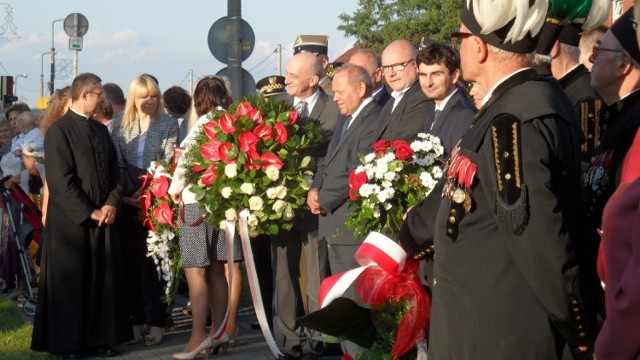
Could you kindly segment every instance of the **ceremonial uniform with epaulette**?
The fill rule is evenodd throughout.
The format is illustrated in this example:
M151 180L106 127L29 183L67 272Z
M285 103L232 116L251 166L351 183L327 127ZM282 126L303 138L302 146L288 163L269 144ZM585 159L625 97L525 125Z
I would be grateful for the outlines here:
M567 72L563 76L558 78L559 83L571 101L578 116L578 124L584 136L584 141L580 147L581 156L582 170L584 171L589 164L599 140L602 129L602 118L604 110L606 107L600 97L591 86L590 81L590 71L582 64L577 63L578 57L576 53L576 65ZM559 43L578 49L582 28L582 24L576 23L570 23L563 28L558 38Z
M522 37L506 41L505 37L514 20L505 15L504 24L496 31L483 32L476 18L483 10L474 11L473 3L463 6L461 17L463 25L459 33L452 33L465 41L460 49L464 80L478 81L482 72L499 71L501 75L490 83L481 84L488 92L483 106L449 158L441 188L442 200L437 215L434 229L411 229L411 224L405 224L401 238L402 247L417 258L435 251L433 300L429 345L429 359L561 359L565 342L576 358L586 358L591 352L592 335L584 322L584 311L577 284L577 267L570 245L576 227L579 175L579 145L572 106L555 80L540 77L534 69L525 67L518 56L532 51L535 46L535 29L528 29ZM505 57L473 57L481 51L491 52L489 45L505 50ZM433 249L429 240L417 234L434 233ZM526 17L534 21L544 21L544 17L536 20L531 7Z

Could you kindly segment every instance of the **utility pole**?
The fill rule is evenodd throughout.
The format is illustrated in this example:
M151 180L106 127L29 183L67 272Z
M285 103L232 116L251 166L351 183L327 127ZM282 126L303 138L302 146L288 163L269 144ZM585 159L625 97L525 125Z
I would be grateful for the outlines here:
M53 94L55 88L54 86L55 72L55 57L56 51L55 53L54 34L54 23L64 21L64 18L60 18L52 21L52 39L50 55L51 53L51 59L50 82L49 87L50 95L54 95Z
M229 40L227 45L228 59L228 65L231 88L231 94L234 101L241 100L243 93L242 64L242 49L240 40L242 35L241 8L241 0L228 0L228 32Z
M189 72L189 93L192 97L193 95L194 88L193 75L193 70L192 68Z
M281 44L277 44L277 75L282 75L282 46Z

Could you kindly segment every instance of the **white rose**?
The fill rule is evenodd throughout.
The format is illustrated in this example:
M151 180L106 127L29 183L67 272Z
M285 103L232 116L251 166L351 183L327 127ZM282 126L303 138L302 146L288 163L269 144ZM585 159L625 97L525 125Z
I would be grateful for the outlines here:
M255 193L255 185L251 183L245 183L240 186L241 193L242 192L246 194L251 195Z
M247 222L250 227L255 227L257 226L259 222L257 217L254 215L249 215Z
M225 198L229 198L233 192L232 188L230 187L224 187L221 191L221 195Z
M286 197L287 193L287 188L283 186L277 186L276 189L276 197L279 199L283 199Z
M235 221L237 218L237 213L235 209L231 208L225 211L225 217L227 221Z
M288 211L285 211L283 215L283 219L286 221L292 220L295 216L295 213L292 209L291 211L287 210Z
M226 228L226 222L227 221L224 220L220 221L219 225L219 229L224 231Z
M273 205L272 207L273 211L277 213L281 213L286 209L287 205L288 204L284 201L280 200L276 200Z
M269 199L275 199L277 195L277 188L274 187L272 188L267 189L266 194Z
M263 209L263 205L264 205L263 201L260 197L256 196L251 196L253 197L249 198L249 206L250 210L255 211L259 211Z
M225 167L225 175L229 178L235 178L237 175L237 164L235 163L230 163L232 164L227 164Z
M271 181L275 181L278 179L279 175L279 170L274 166L268 166L265 170L266 175Z

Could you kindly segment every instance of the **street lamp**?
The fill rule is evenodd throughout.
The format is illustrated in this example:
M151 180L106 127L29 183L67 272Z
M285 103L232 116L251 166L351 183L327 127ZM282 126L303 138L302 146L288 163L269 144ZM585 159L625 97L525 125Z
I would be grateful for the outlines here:
M28 74L24 73L26 74L21 74L14 76L14 89L13 93L17 98L17 79L20 77L27 78L28 76Z
M55 55L54 34L54 24L57 22L61 22L65 20L64 18L60 18L52 21L52 44L50 53L51 57L51 66L50 87L50 95L53 95L54 89L55 67Z
M48 54L50 54L50 52L46 52L41 54L41 71L40 78L41 82L40 87L40 97L43 97L44 95L44 77L43 68L44 56Z

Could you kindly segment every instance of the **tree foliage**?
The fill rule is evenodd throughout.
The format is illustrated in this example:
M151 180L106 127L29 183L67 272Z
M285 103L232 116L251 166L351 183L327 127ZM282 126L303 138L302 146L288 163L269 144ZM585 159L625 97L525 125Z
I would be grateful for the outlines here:
M395 40L402 39L407 39L417 46L421 41L423 37L438 41L448 42L450 32L458 30L460 24L459 15L463 0L358 0L359 8L352 14L343 13L338 16L342 23L337 29L342 31L348 36L354 36L357 40L354 47L363 48L369 48L380 53L386 45Z

